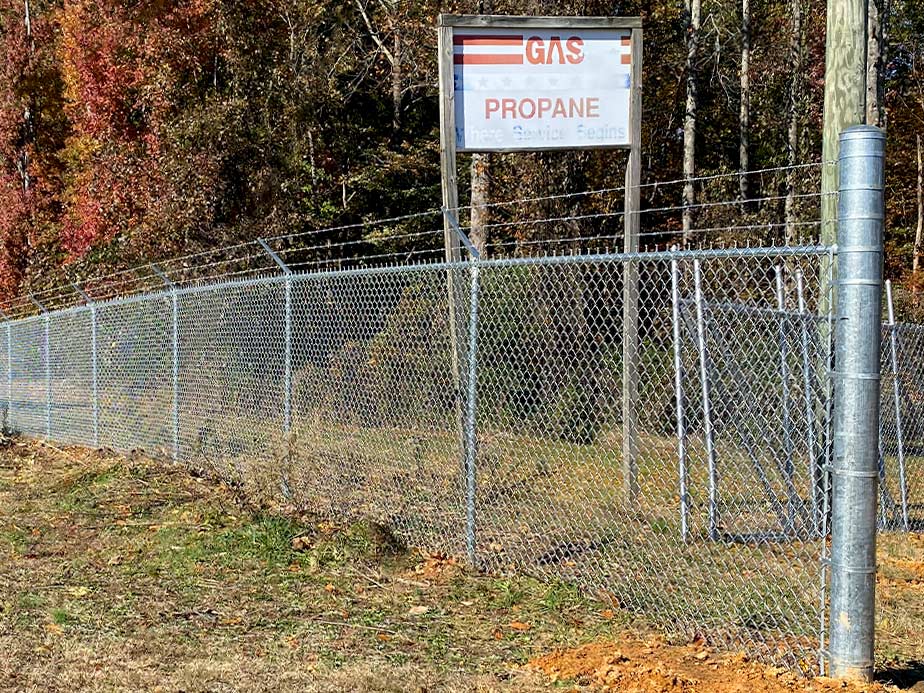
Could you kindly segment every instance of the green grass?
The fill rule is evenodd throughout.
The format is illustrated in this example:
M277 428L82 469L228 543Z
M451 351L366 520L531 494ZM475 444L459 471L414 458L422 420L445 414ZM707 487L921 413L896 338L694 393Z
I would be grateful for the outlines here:
M339 682L339 689L367 689L368 670L384 680L399 668L400 691L412 680L462 690L475 676L488 676L488 689L530 690L530 684L512 669L551 649L613 638L631 627L648 632L639 614L668 619L682 596L699 609L694 616L706 625L779 630L773 614L814 608L810 602L801 603L784 566L793 556L804 561L806 547L780 546L759 549L741 545L665 543L660 561L640 562L632 553L637 543L662 534L624 536L604 549L597 565L554 565L532 577L504 569L501 575L476 574L448 560L401 548L385 528L372 521L331 522L295 509L239 505L240 493L144 459L99 459L83 453L73 458L39 448L28 463L8 458L0 468L7 489L0 492L0 583L6 587L0 602L0 644L22 681L55 681L74 689L89 650L108 690L146 690L167 681L169 690L200 690L181 679L208 666L211 677L246 690L310 690L312 675ZM879 592L892 624L879 636L880 658L904 663L922 655L914 635L924 618L913 601L915 575L923 550L896 539L883 545L884 583ZM601 594L583 576L586 569L610 570L612 591ZM125 662L147 661L145 674L131 673ZM81 504L62 504L62 496L82 495ZM294 537L304 538L304 548L293 548ZM622 525L638 531L645 521ZM721 582L723 569L736 579ZM498 561L517 555L500 551ZM620 577L620 566L633 570Z

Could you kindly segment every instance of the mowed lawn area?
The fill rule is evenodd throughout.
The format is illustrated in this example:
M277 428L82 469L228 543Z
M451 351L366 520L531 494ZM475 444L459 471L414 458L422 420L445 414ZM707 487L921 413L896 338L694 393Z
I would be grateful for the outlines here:
M0 691L528 691L532 690L747 691L845 690L834 682L804 679L748 661L746 655L714 653L699 643L668 643L642 622L567 585L540 582L524 576L485 576L469 572L450 558L397 545L385 529L367 524L334 525L284 507L250 507L238 490L143 457L44 445L19 439L3 439L0 454ZM910 689L924 655L920 626L924 621L924 542L917 538L886 541L880 590L889 615L882 640L883 665L892 681Z

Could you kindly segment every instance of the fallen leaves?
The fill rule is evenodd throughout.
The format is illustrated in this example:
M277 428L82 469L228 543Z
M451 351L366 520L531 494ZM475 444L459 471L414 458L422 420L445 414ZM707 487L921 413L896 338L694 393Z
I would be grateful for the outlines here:
M46 623L44 627L45 631L52 635L59 636L64 634L64 630L60 624L52 622L50 623Z
M424 559L413 568L412 573L415 576L419 576L432 581L444 581L453 577L461 573L462 569L457 560L440 553L423 553Z
M309 536L297 536L291 540L291 546L293 551L300 552L310 550L314 544Z

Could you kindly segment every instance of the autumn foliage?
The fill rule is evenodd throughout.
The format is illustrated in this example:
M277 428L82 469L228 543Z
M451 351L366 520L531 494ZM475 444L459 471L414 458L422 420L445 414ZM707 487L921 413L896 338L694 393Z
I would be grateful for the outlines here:
M0 298L61 277L79 264L79 274L233 242L433 208L439 204L435 16L441 11L474 12L486 3L382 0L0 0ZM909 265L916 173L911 145L924 124L923 92L924 14L913 0L895 0L885 79L891 150L890 242L893 276ZM681 3L664 0L631 0L618 5L621 14L642 16L645 28L644 160L646 181L676 179L681 168L686 23ZM716 0L705 7L697 172L733 172L737 165L738 2ZM787 66L791 0L768 0L753 11L751 168L779 166L787 163L786 108L791 79ZM495 161L492 178L506 198L621 184L621 158L602 153L532 156ZM804 0L806 65L800 161L819 159L824 44L824 0ZM611 14L613 2L497 0L489 4L496 13ZM662 192L652 186L642 202L654 207L680 201L654 199Z

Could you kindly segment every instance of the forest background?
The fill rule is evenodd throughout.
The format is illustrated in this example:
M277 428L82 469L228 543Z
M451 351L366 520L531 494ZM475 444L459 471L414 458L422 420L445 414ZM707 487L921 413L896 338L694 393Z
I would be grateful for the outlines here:
M642 16L644 29L643 208L683 205L682 187L649 185L690 176L754 171L820 162L825 48L825 0L593 0L461 2L379 0L0 0L0 299L142 263L264 237L281 236L439 208L440 201L436 18L440 12L469 13ZM924 4L918 0L870 0L867 121L887 129L887 274L911 287L923 282L912 269L922 230L921 135L924 131ZM485 208L487 202L622 185L625 153L600 151L461 157L463 200L473 199L476 231L494 214L510 220L536 210ZM753 239L741 237L742 220L784 216L785 199L801 177L796 174L734 176L727 196L741 203L721 208L703 227L738 226L736 231L684 236L680 216L652 217L645 238L652 243L792 242L787 225L770 225ZM619 234L622 222L609 216L561 225L502 225L492 231L490 241L516 243L563 235ZM405 249L406 222L368 227L358 226L321 233L321 242L358 242L352 252ZM574 212L570 197L545 202L541 213L554 217Z

